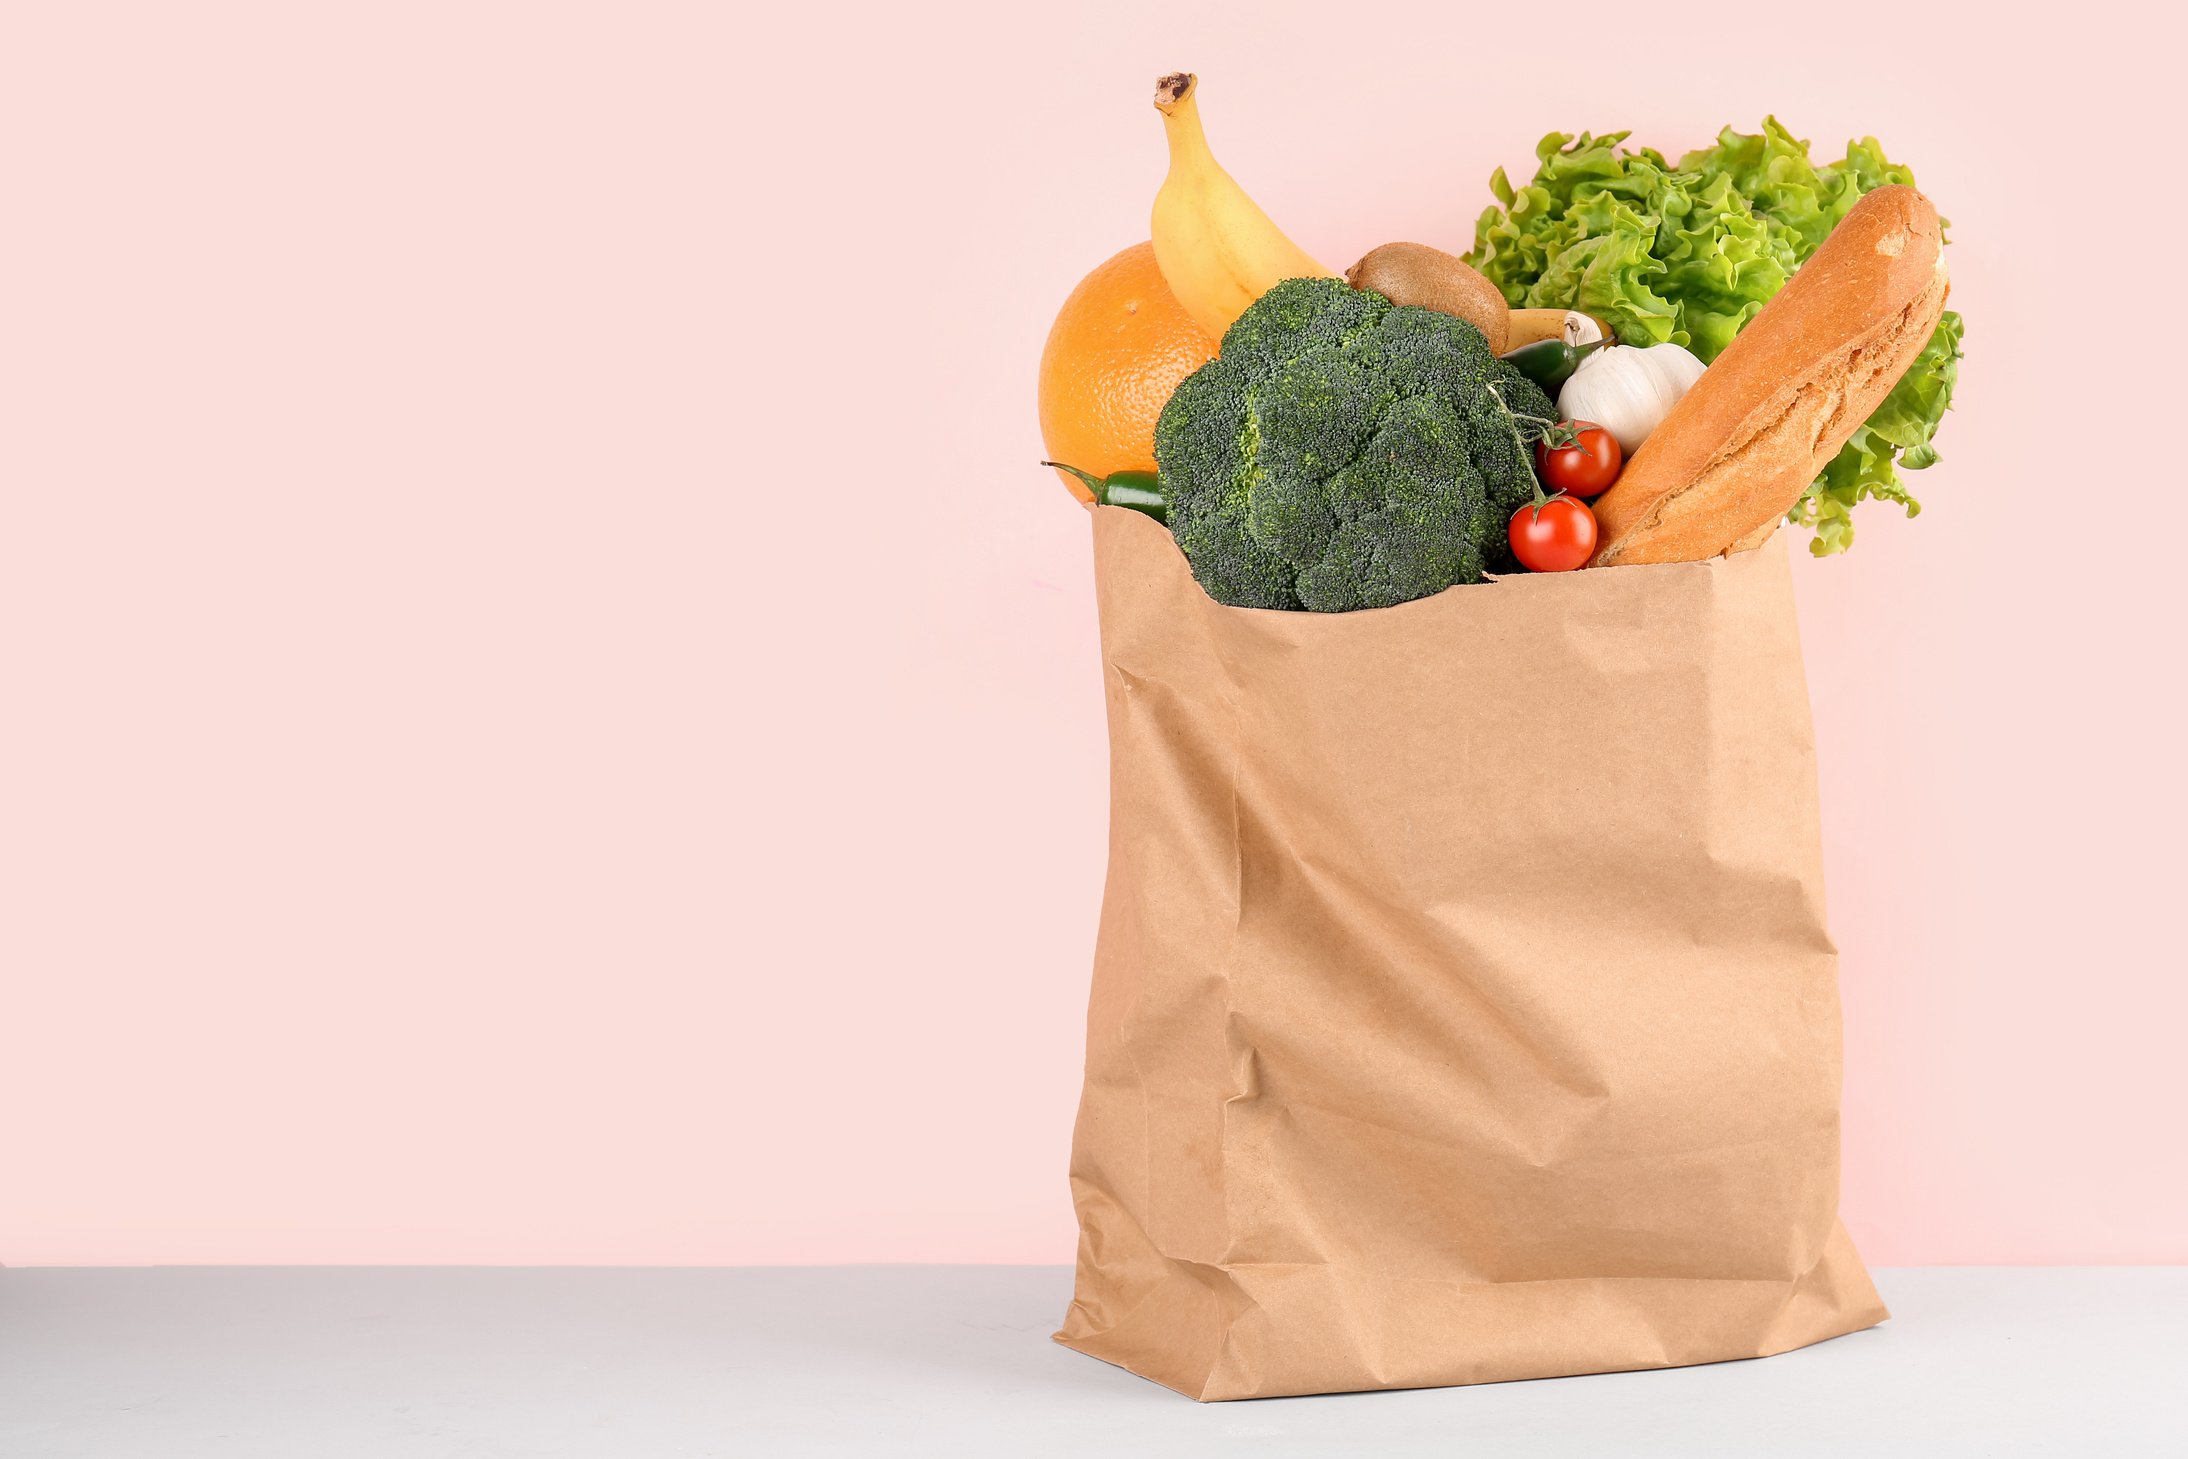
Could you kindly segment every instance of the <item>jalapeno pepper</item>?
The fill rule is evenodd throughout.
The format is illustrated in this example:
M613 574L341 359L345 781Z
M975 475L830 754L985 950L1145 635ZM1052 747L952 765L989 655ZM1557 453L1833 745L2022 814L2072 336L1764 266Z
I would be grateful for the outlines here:
M1135 470L1119 470L1102 479L1074 466L1058 462L1044 461L1042 465L1068 472L1083 482L1091 493L1096 504L1123 507L1142 512L1167 524L1167 498L1161 487L1157 473Z
M1508 352L1502 358L1532 380L1554 399L1559 387L1573 374L1582 358L1590 352L1616 342L1607 338L1576 346L1559 339L1539 340Z

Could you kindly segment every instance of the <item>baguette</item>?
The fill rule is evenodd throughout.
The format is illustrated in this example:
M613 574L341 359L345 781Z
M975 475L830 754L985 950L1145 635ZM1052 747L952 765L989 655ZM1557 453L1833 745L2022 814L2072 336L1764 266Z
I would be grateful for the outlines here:
M1912 187L1892 184L1867 193L1783 288L1716 359L1649 437L1610 489L1594 503L1600 538L1591 566L1705 560L1757 536L1786 512L1890 391L1931 338L1948 293L1939 220L1929 200Z

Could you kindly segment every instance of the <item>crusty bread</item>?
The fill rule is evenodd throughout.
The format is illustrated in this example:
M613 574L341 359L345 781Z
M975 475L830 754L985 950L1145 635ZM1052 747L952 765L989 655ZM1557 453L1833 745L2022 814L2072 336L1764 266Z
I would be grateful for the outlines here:
M1947 294L1939 221L1930 201L1912 187L1893 184L1867 193L1783 288L1712 364L1645 442L1613 486L1593 504L1600 531L1592 566L1705 560L1749 539L1783 515L1895 385L1932 335Z
M1726 556L1759 549L1773 536L1780 524L1780 519L1774 517L1771 521L1730 545L1726 550Z

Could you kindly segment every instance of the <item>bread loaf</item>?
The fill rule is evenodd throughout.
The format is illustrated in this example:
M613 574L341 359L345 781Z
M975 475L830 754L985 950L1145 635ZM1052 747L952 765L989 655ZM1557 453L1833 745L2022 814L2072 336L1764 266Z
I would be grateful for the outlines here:
M1890 391L1932 336L1947 295L1939 220L1930 200L1910 186L1892 185L1866 193L1786 285L1717 358L1639 449L1614 485L1594 503L1600 538L1591 566L1704 560L1758 535L1786 512Z

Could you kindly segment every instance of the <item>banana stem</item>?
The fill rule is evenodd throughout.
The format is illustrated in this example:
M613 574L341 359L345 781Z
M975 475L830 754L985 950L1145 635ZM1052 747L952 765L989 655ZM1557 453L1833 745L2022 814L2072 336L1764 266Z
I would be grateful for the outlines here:
M1182 164L1204 166L1220 171L1220 165L1214 161L1205 133L1197 102L1197 76L1189 73L1176 73L1158 80L1155 98L1155 107L1163 116L1167 143L1173 170Z

